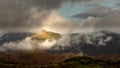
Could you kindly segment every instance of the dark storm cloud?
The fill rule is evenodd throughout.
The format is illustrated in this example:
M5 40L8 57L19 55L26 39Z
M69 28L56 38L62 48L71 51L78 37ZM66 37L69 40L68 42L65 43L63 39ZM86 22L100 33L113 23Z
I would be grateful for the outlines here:
M47 9L55 8L59 8L63 3L71 3L84 2L89 2L93 0L36 0L40 6L41 6Z
M13 27L25 27L26 25L30 25L31 27L32 23L26 23L30 15L30 12L29 12L31 8L35 7L37 5L33 5L36 3L34 1L30 0L1 0L0 3L0 28Z
M96 0L98 1L94 0L0 0L0 35L1 33L3 34L7 32L7 33L10 32L14 32L25 31L23 32L27 31L31 31L37 29L42 27L40 26L44 26L45 21L50 19L47 17L51 17L51 14L57 9L61 8L59 7L65 7L61 4L68 4L66 3L77 4L75 3L80 4L88 4L89 2L93 2L91 3L96 2L94 3L98 2L97 3L100 1ZM55 18L53 17L54 15L54 13L53 15L52 17ZM49 23L51 22L46 21ZM56 19L54 19L52 19L54 20ZM71 26L73 26L72 24Z
M53 10L58 8L64 3L68 3L66 2L72 3L84 1L84 2L88 1L92 1L90 0L1 0L0 3L0 28L12 28L16 27L14 28L18 27L17 28L21 27L19 28L24 27L35 27L41 25L40 21L41 22L44 19L46 19L50 13L52 9ZM30 18L33 17L33 15L36 15L40 18L36 20L36 18ZM39 13L42 12L41 14Z
M88 10L85 12L77 14L72 16L74 18L82 18L95 17L103 17L108 15L114 12L113 11L111 8L110 8L102 6L96 6L98 7L93 7L93 8Z
M116 3L115 5L120 6L120 3Z

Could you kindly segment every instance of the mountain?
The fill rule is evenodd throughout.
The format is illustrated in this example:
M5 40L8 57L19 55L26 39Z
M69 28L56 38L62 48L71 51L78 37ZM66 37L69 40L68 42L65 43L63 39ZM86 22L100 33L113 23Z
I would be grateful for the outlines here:
M48 31L44 30L40 30L42 31L36 33L31 36L31 39L41 41L45 41L47 39L51 41L53 40L57 40L61 38L62 36L60 34Z
M81 68L94 68L98 67L102 68L104 67L109 68L113 67L114 68L119 68L120 66L120 45L120 34L115 33L106 31L95 32L87 34L81 33L74 33L67 35L67 38L65 38L62 40L63 42L60 41L63 36L57 33L52 32L43 30L42 31L35 33L7 33L0 37L0 43L1 45L7 42L13 42L20 41L26 38L26 37L30 37L33 41L37 40L38 41L34 43L41 42L41 40L45 41L46 39L58 41L56 45L54 45L51 49L45 50L41 50L37 49L34 51L15 51L9 50L6 52L0 52L0 67L8 68L9 67L17 67L15 66L22 68L29 66L32 67L38 67L36 66L43 68L52 68L56 67L67 68L72 68L76 67ZM54 54L49 54L52 53ZM63 54L58 54L61 53ZM74 58L71 58L72 57ZM48 65L45 65L46 64Z
M30 37L32 40L36 40L40 42L41 41L45 41L47 39L51 40L49 41L53 40L57 40L61 38L62 36L60 34L48 31L42 30L40 32L34 33L25 32L27 33L23 32L24 33L7 33L0 37L0 45L1 45L7 42L8 43L9 42L13 42L20 41L26 38L26 37Z
M64 45L64 46L60 44L58 44L55 46L49 51L47 52L56 53L56 52L59 53L71 52L76 53L84 53L89 55L93 55L108 54L120 54L120 34L115 33L106 31L102 31L98 32L95 32L87 34L81 33L74 33L69 35L69 41L65 40L64 43L65 41ZM65 44L66 43L67 41L67 44Z
M0 45L1 45L7 42L14 42L22 40L31 35L31 33L27 33L23 32L25 33L10 33L4 34L4 35L0 37Z
M41 32L33 33L10 33L4 34L4 35L0 37L0 45L1 45L7 42L13 42L20 41L26 38L26 37L30 37L31 41L37 41L37 42L34 43L33 46L36 45L37 45L38 42L40 43L45 41L45 40L46 40L50 41L47 43L45 42L45 44L41 46L45 46L49 47L50 44L50 49L45 50L46 52L51 53L78 53L76 54L82 53L90 55L94 55L109 54L120 54L120 34L112 32L104 31L95 32L86 34L84 33L75 33L69 34L66 36L65 37L57 33L52 32L44 30L39 31ZM56 40L58 42L56 43L55 41L55 45L49 43L54 41L52 40Z

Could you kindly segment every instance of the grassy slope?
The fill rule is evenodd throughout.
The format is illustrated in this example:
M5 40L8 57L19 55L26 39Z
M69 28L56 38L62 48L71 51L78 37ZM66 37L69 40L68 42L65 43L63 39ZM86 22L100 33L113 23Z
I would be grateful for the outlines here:
M38 66L50 64L60 63L64 61L65 59L75 56L75 55L71 53L65 54L47 54L42 52L42 51L37 50L35 51L28 51L24 52L26 51L22 52L24 51L14 52L0 52L0 68L3 67L4 68L8 67L23 68L27 66L28 67L34 66Z
M120 60L116 58L117 60L110 59L104 60L106 59L101 59L101 57L99 58L100 57L95 58L97 57L88 56L84 56L80 57L81 56L75 57L72 56L76 56L73 54L49 54L43 53L39 51L35 51L33 52L12 52L4 53L0 53L0 68L26 68L24 67L29 68L120 68ZM69 58L72 57L73 57L74 58ZM70 59L67 59L68 58Z

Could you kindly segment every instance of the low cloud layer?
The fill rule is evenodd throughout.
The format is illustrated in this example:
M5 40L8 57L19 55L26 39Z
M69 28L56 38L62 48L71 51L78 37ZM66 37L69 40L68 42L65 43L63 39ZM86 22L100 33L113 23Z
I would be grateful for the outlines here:
M56 44L57 40L56 42L55 40L51 42L47 40L43 42L43 43L32 40L30 39L32 38L26 37L25 39L21 41L11 42L5 43L1 46L0 51L14 50L24 50L22 51L26 50L24 51L29 50L35 50L36 49L45 50L49 49Z

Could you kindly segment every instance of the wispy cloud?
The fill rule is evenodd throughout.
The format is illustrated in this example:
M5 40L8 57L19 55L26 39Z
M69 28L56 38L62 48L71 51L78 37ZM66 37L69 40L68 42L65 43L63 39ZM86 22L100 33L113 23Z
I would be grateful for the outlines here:
M115 11L111 8L102 6L96 6L98 7L93 7L93 8L88 10L85 12L77 14L72 16L74 18L88 18L89 16L96 17L103 17L109 15Z

